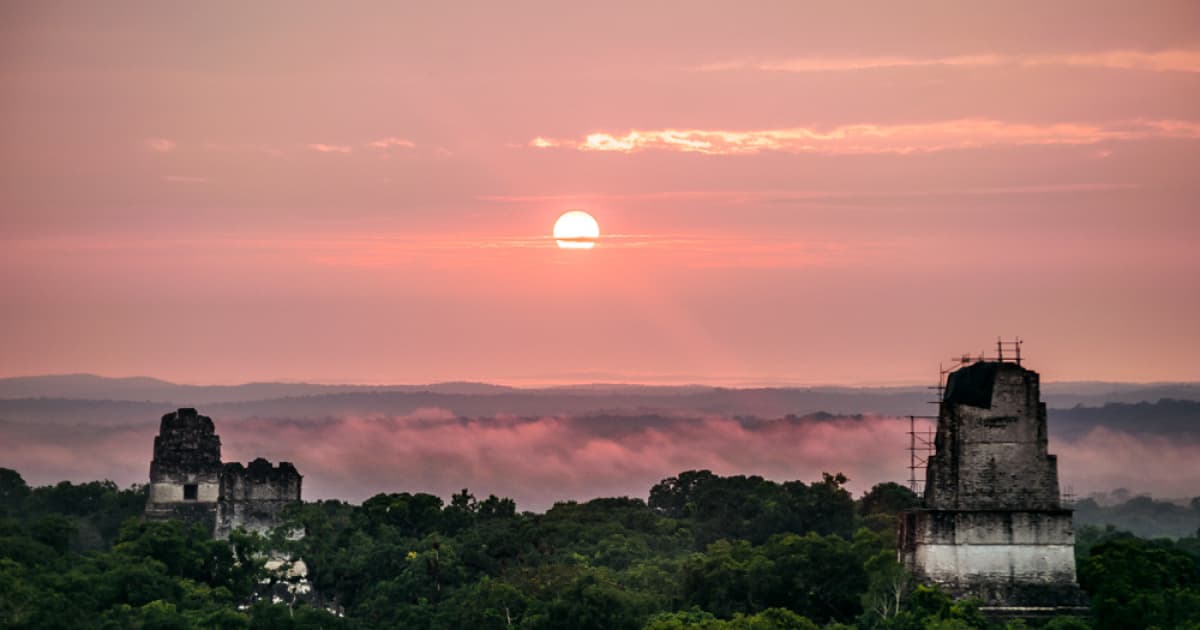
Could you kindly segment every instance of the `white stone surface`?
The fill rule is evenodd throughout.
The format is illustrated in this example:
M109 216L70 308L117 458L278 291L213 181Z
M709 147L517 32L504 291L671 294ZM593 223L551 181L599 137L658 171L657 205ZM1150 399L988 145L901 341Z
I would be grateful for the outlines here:
M149 502L156 503L185 502L183 484L164 482L151 483ZM195 502L215 502L219 500L220 488L218 483L197 483L197 497Z
M1075 580L1074 550L1073 545L956 545L934 544L919 546L915 551L915 562L930 579L941 582L955 582L965 579L979 578L994 579L1014 579L1025 582Z

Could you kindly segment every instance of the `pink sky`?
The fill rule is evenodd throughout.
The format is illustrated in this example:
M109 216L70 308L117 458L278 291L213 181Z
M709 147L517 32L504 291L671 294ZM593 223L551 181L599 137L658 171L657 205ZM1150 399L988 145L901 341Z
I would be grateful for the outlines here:
M407 3L365 3L351 12L326 3L21 3L0 12L0 376L70 372L147 376L205 384L277 379L395 382L465 379L515 383L605 380L726 383L916 383L934 380L938 361L1018 334L1045 380L1200 380L1200 3L1088 2L1046 3L628 3L482 3L424 7ZM556 216L575 207L594 214L605 236L592 250L558 250L549 236Z

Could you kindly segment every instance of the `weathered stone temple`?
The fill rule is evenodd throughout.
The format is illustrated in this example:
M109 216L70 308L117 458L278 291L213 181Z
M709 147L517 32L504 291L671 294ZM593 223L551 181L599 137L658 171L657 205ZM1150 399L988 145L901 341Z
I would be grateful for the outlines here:
M220 438L215 432L212 420L189 407L162 416L159 435L154 440L154 454L150 469L150 493L145 514L151 518L176 518L201 523L218 537L225 538L233 529L242 528L251 531L264 532L279 524L279 515L287 505L301 500L301 476L290 462L280 462L277 467L259 457L245 466L240 463L221 463Z
M924 582L936 584L955 596L981 598L985 612L1000 615L1033 615L1071 612L1085 603L1076 581L1072 512L1060 504L1056 456L1048 453L1046 407L1040 400L1038 374L1013 362L980 360L950 373L939 408L934 454L928 459L923 507L903 515L900 527L900 555L904 563Z

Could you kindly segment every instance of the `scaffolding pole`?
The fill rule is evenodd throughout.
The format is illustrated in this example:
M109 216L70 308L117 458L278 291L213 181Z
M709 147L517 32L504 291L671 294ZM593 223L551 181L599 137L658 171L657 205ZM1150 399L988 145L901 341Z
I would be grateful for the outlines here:
M909 415L910 426L908 431L910 439L909 444L910 458L909 471L909 488L916 494L920 495L924 481L924 472L928 464L928 460L934 449L935 431L927 425L919 430L917 426L917 419L929 420L934 418L930 416Z

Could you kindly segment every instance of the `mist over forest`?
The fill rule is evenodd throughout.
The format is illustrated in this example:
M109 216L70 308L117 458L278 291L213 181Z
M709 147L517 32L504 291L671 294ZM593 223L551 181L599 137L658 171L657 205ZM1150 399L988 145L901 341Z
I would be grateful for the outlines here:
M4 466L19 470L34 484L111 478L121 486L145 482L159 417L181 406L195 406L215 421L226 461L247 461L255 457L294 462L304 476L304 498L361 501L379 492L403 490L447 497L464 487L517 500L519 509L543 511L559 500L641 495L653 483L680 470L708 469L720 474L758 474L770 479L815 478L827 470L846 473L849 489L859 493L882 481L907 481L909 414L932 414L931 393L923 388L777 388L745 389L611 385L528 389L466 383L388 388L267 383L211 387L176 385L157 380L68 376L0 379L0 438L7 446ZM1200 473L1190 457L1200 440L1194 428L1200 420L1200 387L1193 384L1079 384L1046 384L1052 452L1058 454L1062 486L1080 500L1094 493L1126 492L1121 500L1081 505L1080 519L1089 523L1117 522L1134 531L1178 535L1196 530L1187 504L1200 486ZM1145 494L1166 500L1185 511L1182 517L1146 504L1133 516L1116 514L1112 506Z

